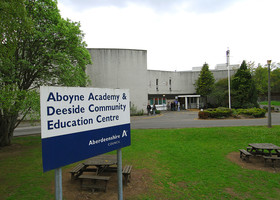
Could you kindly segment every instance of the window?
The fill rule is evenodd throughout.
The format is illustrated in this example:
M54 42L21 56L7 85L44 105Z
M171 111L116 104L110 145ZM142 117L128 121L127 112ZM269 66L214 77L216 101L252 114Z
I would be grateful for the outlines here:
M156 90L158 91L159 90L158 87L158 79L156 79Z
M191 97L190 99L191 103L196 103L196 97Z
M169 89L171 92L171 78L169 78Z
M150 105L154 105L153 104L157 105L161 105L166 104L166 100L167 102L166 98L152 98L154 99L150 99Z

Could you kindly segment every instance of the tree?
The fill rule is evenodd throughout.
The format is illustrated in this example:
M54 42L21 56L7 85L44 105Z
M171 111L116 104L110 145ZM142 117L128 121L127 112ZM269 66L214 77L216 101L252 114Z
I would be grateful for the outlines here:
M278 68L274 69L271 73L271 93L277 95L279 95L280 93L280 68Z
M211 105L211 106L216 107L227 107L228 103L228 79L226 78L220 80L215 83L212 91L209 96L209 101Z
M268 71L267 67L264 68L260 65L258 65L258 67L253 69L252 73L252 77L256 85L256 89L257 89L258 96L267 96L268 88Z
M205 63L202 68L199 75L198 79L196 80L195 85L196 93L200 95L205 98L206 105L207 107L207 96L212 92L215 81L214 77L212 73L209 69L209 67L207 63Z
M57 5L57 0L1 0L0 5L0 89L0 146L10 145L14 130L30 111L35 112L39 110L39 100L38 87L41 85L82 86L86 86L88 79L85 72L85 66L91 62L90 55L83 40L83 34L80 29L80 24L72 21L61 18Z
M231 94L232 100L232 107L237 108L243 108L258 107L257 98L258 98L257 93L257 92L254 80L253 80L250 72L245 61L243 61L240 67L237 71L233 78L232 83L232 90Z

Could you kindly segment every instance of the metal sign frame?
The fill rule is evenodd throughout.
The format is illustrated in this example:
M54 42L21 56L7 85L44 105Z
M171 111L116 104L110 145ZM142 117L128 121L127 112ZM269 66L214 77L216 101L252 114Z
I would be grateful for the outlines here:
M129 96L129 90L125 89L89 88L65 87L40 87L41 107L41 120L42 148L43 168L44 172L64 166L91 157L102 154L125 147L130 145L130 119Z

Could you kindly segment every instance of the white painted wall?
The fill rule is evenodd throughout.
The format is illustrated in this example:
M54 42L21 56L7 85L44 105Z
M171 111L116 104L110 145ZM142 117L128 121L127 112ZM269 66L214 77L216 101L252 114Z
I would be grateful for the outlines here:
M137 107L137 111L143 109L145 112L148 96L148 91L146 86L147 80L147 50L120 49L107 49L91 48L87 50L90 52L93 64L87 66L86 72L92 81L90 87L107 88L121 88L130 90L130 101Z
M92 81L90 87L107 88L115 88L130 89L130 101L136 106L138 111L142 109L146 112L146 106L148 102L148 94L161 97L164 95L181 95L196 94L194 84L198 77L201 71L178 71L180 72L170 71L147 70L147 50L120 49L89 48L88 50L91 55L93 64L87 66L86 72ZM216 80L227 78L228 70L211 70ZM156 84L156 79L158 79L158 91ZM232 76L236 71L231 71ZM171 81L171 91L170 88L170 79Z
M200 71L184 71L178 72L170 71L166 71L148 70L148 94L195 94L195 85L194 87L195 82L198 78L200 73ZM228 71L226 70L210 70L213 74L216 81L225 78L227 78ZM158 89L157 91L156 79L158 79ZM233 75L235 71L231 71L231 75ZM170 79L171 81L171 91L170 88Z

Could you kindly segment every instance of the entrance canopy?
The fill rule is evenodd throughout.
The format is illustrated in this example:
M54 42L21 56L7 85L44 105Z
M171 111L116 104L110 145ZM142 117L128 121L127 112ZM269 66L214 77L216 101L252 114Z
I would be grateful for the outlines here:
M185 98L185 109L189 109L194 108L200 109L199 108L200 103L199 100L201 96L199 95L179 95L178 98Z

